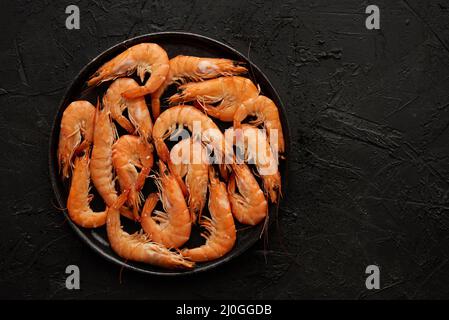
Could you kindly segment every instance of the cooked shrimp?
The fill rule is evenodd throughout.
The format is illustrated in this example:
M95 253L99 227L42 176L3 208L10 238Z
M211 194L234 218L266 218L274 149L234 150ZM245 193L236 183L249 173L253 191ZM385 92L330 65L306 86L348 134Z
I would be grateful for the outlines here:
M136 70L141 81L143 83L146 73L151 73L150 77L143 86L128 90L122 94L128 99L140 97L153 92L158 89L161 84L165 81L169 68L169 60L166 51L158 45L153 43L141 43L131 47L100 67L90 79L86 85L91 86L96 85L106 81L113 80L117 78L130 75Z
M236 76L218 78L197 83L188 83L179 87L181 93L173 95L169 99L170 104L182 103L192 101L197 101L205 110L211 116L217 118L223 121L232 121L235 113L240 104L249 99L257 97L259 93L258 89L250 79ZM219 102L218 106L211 105Z
M171 251L162 245L157 243L151 242L145 234L137 233L130 235L122 229L120 219L119 208L127 201L128 192L124 191L117 199L114 205L108 208L107 215L107 231L108 237L111 247L118 255L124 259L129 260L146 263L157 266L173 269L193 269L194 263L183 258L180 254Z
M246 164L236 164L232 166L233 172L228 183L228 191L233 215L240 223L251 225L255 225L262 221L267 215L268 206L263 192L260 188L257 181ZM239 193L236 193L236 184Z
M58 151L57 151L60 170L64 178L68 178L69 176L72 165L72 159L76 149L83 149L89 146L92 142L94 129L95 113L95 107L88 101L81 100L70 103L64 112L61 121Z
M256 125L263 124L268 134L271 143L272 139L271 135L277 134L277 149L280 154L284 153L285 150L283 133L278 108L272 100L264 96L258 96L257 98L245 101L244 103L239 106L234 115L234 128L236 129L240 127L240 123L248 116L255 116L258 118L250 123ZM272 148L276 146L271 145Z
M106 221L106 211L100 212L93 212L89 205L89 204L92 199L92 195L89 194L90 184L89 161L88 154L87 151L84 156L75 158L74 167L70 190L67 202L67 208L71 220L81 227L90 228L95 228L104 225Z
M278 169L278 161L267 140L267 137L263 130L248 124L243 124L241 128L244 140L243 144L246 160L255 165L262 180L265 192L269 195L271 202L276 203L281 191L281 178Z
M191 230L191 221L189 212L181 189L175 178L172 176L163 162L159 160L159 176L156 180L160 192L159 196L162 202L165 212L155 211L155 216L152 216L153 210L157 202L158 197L154 194L150 195L142 209L141 220L142 227L152 241L159 243L170 248L176 248L181 246L189 239Z
M206 238L206 243L199 247L191 249L185 249L181 251L183 256L195 262L201 262L213 260L222 257L231 250L235 243L236 239L236 231L226 188L226 184L220 181L214 172L213 168L210 166L209 175L209 203L208 205L211 218L203 217L201 225L206 228L206 233L202 235Z
M107 206L112 206L117 198L117 192L115 188L115 181L113 173L112 156L112 146L117 137L116 129L110 118L109 110L105 109L100 110L97 108L95 119L95 128L93 140L94 141L90 163L91 178L95 187L105 202ZM135 219L130 211L125 208L121 208L122 214L131 219Z
M145 101L144 97L129 99L124 98L121 94L127 90L140 87L137 82L130 78L121 78L114 81L109 87L103 99L103 103L105 108L110 110L112 118L119 123L119 125L129 132L131 134L137 133L142 137L148 140L151 138L151 133L153 125L148 108ZM122 114L125 109L128 109L129 120Z
M152 95L152 114L155 119L160 115L160 98L169 85L175 82L183 83L187 80L194 81L200 81L207 79L215 78L219 76L230 76L247 72L247 70L244 66L239 66L233 61L228 59L208 58L180 55L170 59L169 63L170 67L166 80Z
M133 209L134 217L138 217L138 211L140 206L141 200L140 190L143 186L146 175L150 170L153 165L153 146L147 142L136 136L128 135L123 135L116 141L112 147L112 162L117 175L121 190L130 190L128 202ZM141 168L140 174L136 168ZM139 175L143 175L141 179L138 179ZM139 180L143 182L138 183Z
M208 169L209 165L206 150L199 141L194 141L190 138L181 141L174 146L170 152L170 157L174 165L175 171L180 177L185 177L185 182L189 193L188 204L192 222L196 223L197 216L201 217L201 214L206 202L208 179Z
M203 142L207 142L213 147L219 162L232 163L232 158L233 154L232 145L225 143L225 139L223 134L212 120L205 114L199 110L193 107L184 105L180 105L168 109L162 113L155 122L153 130L153 139L158 155L162 161L168 163L170 170L175 176L178 182L182 188L185 195L187 194L187 190L181 178L177 175L170 158L169 150L163 140L172 134L178 126L185 126L196 135L200 134ZM194 132L199 130L193 130L198 126L201 132Z

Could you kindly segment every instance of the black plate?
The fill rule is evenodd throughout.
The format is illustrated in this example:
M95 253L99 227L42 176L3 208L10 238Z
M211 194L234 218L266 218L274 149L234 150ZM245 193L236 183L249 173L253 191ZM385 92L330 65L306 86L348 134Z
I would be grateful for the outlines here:
M163 32L140 36L120 43L102 53L81 70L68 89L61 102L53 124L50 140L49 167L51 183L55 193L56 199L60 208L65 208L68 194L68 185L59 177L56 153L59 135L59 127L63 112L70 102L79 99L87 99L95 105L96 97L103 94L108 84L102 85L91 90L86 90L85 84L90 75L94 73L100 66L131 46L144 42L153 42L162 46L167 52L170 58L180 54L198 56L227 58L243 62L250 71L247 76L251 78L255 83L260 85L261 93L273 100L279 106L286 147L286 160L282 160L280 164L284 197L286 190L286 182L287 164L290 146L290 136L284 107L277 93L264 74L242 54L226 45L215 40L195 34L178 32ZM144 273L171 276L195 273L211 269L236 257L255 243L261 237L262 224L252 227L237 225L237 241L232 251L220 259L207 263L198 263L193 270L183 271L173 271L145 264L125 261L113 252L108 243L105 228L91 229L80 228L69 220L67 211L63 210L66 218L73 229L88 245L105 258L126 268ZM277 207L270 204L270 222L276 219ZM122 220L128 229L133 229L137 226L129 226L130 223ZM197 238L190 243L193 245L201 241ZM98 209L98 204L93 203L93 207ZM100 198L97 194L95 198Z

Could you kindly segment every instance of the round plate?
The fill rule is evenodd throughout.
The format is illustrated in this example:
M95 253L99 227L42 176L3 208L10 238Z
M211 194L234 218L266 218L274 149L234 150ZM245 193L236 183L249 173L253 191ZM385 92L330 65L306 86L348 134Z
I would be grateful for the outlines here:
M63 182L59 174L56 151L58 143L61 118L65 109L72 101L82 99L88 100L95 105L97 97L103 95L109 83L104 84L88 90L85 84L89 77L103 64L128 48L139 43L152 42L161 45L167 52L170 58L179 55L186 55L227 58L244 63L249 71L247 75L252 81L260 86L262 94L272 99L279 108L286 146L285 159L280 161L280 170L283 184L282 188L285 196L286 184L287 163L290 146L290 137L285 110L277 93L264 74L242 54L228 46L215 40L195 34L179 32L164 32L140 36L120 43L106 50L84 67L71 84L61 102L54 121L50 138L49 169L51 182L59 207L65 209L69 187L67 182ZM233 249L225 256L217 260L205 263L197 263L194 269L184 271L164 269L150 265L126 261L117 255L109 246L106 232L104 227L95 229L84 229L72 223L66 210L63 210L66 218L73 229L88 245L105 258L117 264L132 270L150 274L171 276L197 273L214 268L236 257L253 245L260 238L263 228L263 224L252 227L236 224L237 232L237 240ZM270 205L269 212L271 223L276 217L277 205ZM139 228L135 225L130 227L131 222L121 218L126 230ZM94 209L102 209L98 200L92 204ZM198 238L190 241L190 245L200 244ZM148 106L152 105L147 98ZM94 193L96 199L101 198ZM162 99L162 107L165 101Z

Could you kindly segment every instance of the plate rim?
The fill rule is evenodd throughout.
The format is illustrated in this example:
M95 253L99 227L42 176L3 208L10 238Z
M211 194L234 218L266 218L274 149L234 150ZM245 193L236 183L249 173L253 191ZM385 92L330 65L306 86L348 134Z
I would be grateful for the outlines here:
M281 114L285 144L284 161L284 170L286 174L282 179L284 194L288 184L289 158L290 148L290 139L291 135L286 110L278 92L267 77L258 66L253 63L247 56L230 46L222 42L204 35L189 32L175 31L165 31L139 35L117 43L103 50L86 64L81 69L69 83L62 97L59 102L53 118L49 139L48 167L51 186L58 205L63 211L65 219L78 236L93 250L109 261L127 269L141 273L150 275L171 277L176 276L187 276L204 272L209 271L239 256L258 242L261 238L255 238L243 245L242 250L236 252L232 255L225 256L221 258L211 262L206 266L202 268L196 268L189 270L170 270L169 272L149 270L128 263L106 252L84 234L80 227L73 223L68 214L65 203L58 187L58 180L59 175L54 170L57 164L53 156L57 149L54 142L54 137L59 125L58 116L74 86L78 79L94 64L112 51L128 47L139 43L157 41L155 38L166 36L170 37L177 36L181 36L193 38L219 47L223 47L237 56L242 57L252 68L257 70L258 73L269 87L278 102L278 107L281 111ZM281 198L277 204L269 204L275 207L275 213L277 217L280 204L282 200ZM271 225L273 219L269 219Z

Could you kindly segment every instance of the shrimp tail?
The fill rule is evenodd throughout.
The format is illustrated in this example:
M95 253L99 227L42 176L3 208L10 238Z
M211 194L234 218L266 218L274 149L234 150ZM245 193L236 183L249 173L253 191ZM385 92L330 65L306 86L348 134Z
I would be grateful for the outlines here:
M158 193L154 192L149 195L146 200L144 206L142 210L141 217L143 227L148 220L149 219L151 219L152 214L160 198ZM151 240L151 234L147 233L150 238Z
M239 74L243 74L247 72L248 71L247 68L241 65L242 63L235 61L233 61L233 66L229 68L226 72L224 72L220 73L224 76L230 76Z
M116 118L116 120L122 128L123 128L130 134L134 134L136 130L135 128L130 121L125 116L121 115Z
M177 93L168 98L168 103L171 105L179 104L184 98L184 95L181 93Z
M113 209L117 209L118 210L123 207L123 206L128 199L130 192L130 190L129 189L125 189L119 197L118 195L118 197L112 206Z

